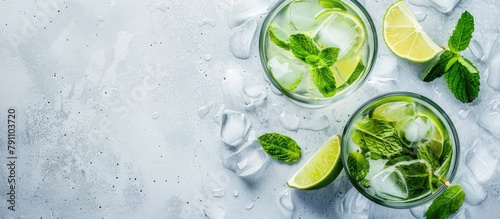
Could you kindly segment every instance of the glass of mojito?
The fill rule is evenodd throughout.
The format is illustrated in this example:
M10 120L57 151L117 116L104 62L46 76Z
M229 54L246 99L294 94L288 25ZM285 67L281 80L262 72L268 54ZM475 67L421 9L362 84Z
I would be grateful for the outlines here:
M396 208L410 208L431 200L442 192L454 177L458 167L459 157L459 140L455 129L450 119L439 106L427 98L417 94L404 92L395 92L376 97L363 105L355 112L348 122L344 130L342 142L342 163L349 179L360 192L369 199L384 206Z
M364 8L356 0L282 0L275 5L264 21L260 35L260 41L259 45L261 62L270 81L280 92L295 102L310 107L328 105L352 93L364 83L375 61L377 48L376 32L372 19Z

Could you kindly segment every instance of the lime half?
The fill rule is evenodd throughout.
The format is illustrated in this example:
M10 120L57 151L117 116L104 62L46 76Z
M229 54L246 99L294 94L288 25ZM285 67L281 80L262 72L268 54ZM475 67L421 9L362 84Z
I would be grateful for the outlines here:
M371 115L371 118L388 121L404 121L409 118L413 117L415 114L415 105L413 102L405 101L396 101L394 102L390 102L384 103L380 105L374 109Z
M329 184L339 175L342 170L342 165L340 160L341 150L340 145L341 143L341 139L339 135L335 135L326 141L323 145L291 179L287 183L288 187L303 190L307 190L318 189L326 186Z
M415 62L425 62L430 60L433 58L443 50L425 33L415 17L403 0L400 0L389 7L385 13L383 21L383 27L382 29L384 41L387 46L396 56Z

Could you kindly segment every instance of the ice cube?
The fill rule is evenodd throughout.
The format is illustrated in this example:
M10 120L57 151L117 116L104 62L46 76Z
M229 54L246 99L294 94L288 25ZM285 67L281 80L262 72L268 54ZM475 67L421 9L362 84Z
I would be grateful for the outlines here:
M368 219L369 214L370 202L367 198L360 194L355 188L351 188L346 194L342 201L341 210L341 218L344 219Z
M496 108L498 109L494 109L488 110L484 112L479 116L477 120L477 124L493 135L498 138L500 138L500 109Z
M293 216L294 208L295 210L294 205L292 199L292 197L289 189L286 189L282 192L281 192L279 197L277 201L278 205L278 209L279 208L281 213L284 218L290 218Z
M235 172L238 176L243 177L248 177L252 176L256 174L263 169L268 161L268 156L263 150L263 149L257 139L252 139L245 144L240 150L235 153L230 155L223 159L223 165L227 168Z
M427 15L427 13L423 11L419 11L421 10L414 12L414 14L417 20L420 22L424 21Z
M297 115L286 110L279 115L280 124L281 123L283 127L291 131L294 131L299 129L300 127L300 120Z
M480 204L485 200L487 196L486 192L473 175L468 172L465 172L460 178L458 183L460 184L466 195L465 197L465 201L469 204L475 206L479 205Z
M261 107L257 107L255 111L256 114L258 118L261 123L262 124L267 125L267 121L268 117L267 111L263 108Z
M488 150L487 145L483 145L480 141L475 141L475 145L473 147L468 153L466 157L465 162L478 181L483 182L488 180L493 174L495 172L498 159L491 154Z
M480 61L484 61L485 57L485 54L483 48L479 42L474 38L472 38L472 40L470 42L469 47L468 47L471 52L475 57L476 59Z
M427 210L430 205L430 203L426 203L428 204L418 206L410 209L411 214L416 218L420 219L425 218L425 214Z
M397 169L393 166L392 166L385 169L377 174L371 179L370 184L371 188L373 189L377 196L389 200L402 200L407 199L409 194L403 174Z
M495 90L500 90L500 53L498 53L490 59L488 70L487 85L488 83L489 87Z
M227 216L225 210L218 206L213 206L203 205L202 207L202 211L205 218L210 219L227 219Z
M289 5L284 18L284 27L285 31L290 32L296 31L305 32L314 30L319 24L315 18L316 14L324 8L320 5L315 2L307 1L296 1Z
M385 54L382 54L378 56L376 63L370 75L369 81L375 81L385 83L391 81L397 81L398 77L398 74L397 61L393 56Z
M430 120L425 121L420 117L415 118L417 119L407 121L403 126L404 127L405 139L411 142L416 142L427 137L428 133L432 132L432 125Z
M245 84L242 89L243 95L245 102L245 106L247 111L251 111L255 109L257 107L261 106L265 103L267 96L267 91L264 85L258 84Z
M241 59L247 59L250 55L250 51L251 45L255 35L257 28L257 21L254 19L246 20L246 21L232 30L229 40L229 46L230 50L235 57Z
M497 32L497 35L492 45L489 50L488 55L488 60L492 60L494 56L498 56L496 55L500 54L500 32Z
M330 124L327 116L323 114L322 114L318 116L307 120L300 125L300 128L308 130L317 131L324 130L330 127Z
M458 211L449 217L449 219L472 219L471 213L469 212L468 208L464 207L461 207Z
M230 11L228 15L228 24L230 28L234 28L242 24L244 21L262 14L264 14L268 11L270 4L270 0L233 0Z
M268 65L273 76L282 87L286 90L290 91L294 91L304 78L304 74L308 71L308 67L305 66L299 63L297 63L296 59L281 55L277 55L268 61Z
M250 128L250 122L245 114L236 111L228 110L224 110L222 115L221 126L221 130L220 134L221 134L222 141L231 146L236 146L240 144L245 138Z
M431 7L443 13L447 13L451 11L460 1L461 0L409 0L410 3L417 6Z
M314 32L311 36L311 38L320 48L333 47L339 48L340 52L338 58L339 60L352 50L351 49L357 41L358 35L358 31L349 22L346 17L340 16L336 14L333 14L324 21Z

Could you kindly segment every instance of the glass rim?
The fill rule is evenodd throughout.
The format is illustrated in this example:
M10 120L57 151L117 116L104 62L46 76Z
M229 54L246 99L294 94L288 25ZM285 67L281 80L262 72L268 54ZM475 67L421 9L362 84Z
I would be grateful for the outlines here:
M377 58L378 50L378 41L377 32L372 18L366 9L357 0L339 0L343 2L351 2L356 10L358 10L362 13L357 13L361 19L366 19L367 22L363 21L364 26L367 30L367 40L373 40L372 49L368 53L370 57L364 73L360 76L364 78L358 79L356 83L347 87L342 93L342 95L334 95L333 97L325 98L308 98L294 94L281 87L274 78L267 67L267 56L264 49L265 42L267 31L266 31L269 26L271 21L276 15L280 11L291 2L296 0L281 0L275 4L266 16L262 25L259 37L259 53L261 64L267 77L272 85L293 102L305 107L323 107L339 101L350 95L360 88L368 79L369 75L373 69Z
M441 186L435 193L422 198L407 202L402 201L398 202L384 200L366 192L364 188L357 182L347 169L347 161L344 156L346 152L345 148L347 148L347 140L343 139L348 136L348 132L356 118L361 114L374 102L385 98L403 96L414 98L423 101L430 106L426 106L437 115L440 119L444 120L443 123L448 130L450 136L452 136L454 144L452 148L454 148L447 179L450 183L453 181L458 171L460 158L460 144L458 134L452 121L443 109L433 101L422 95L416 93L401 91L397 91L395 92L391 92L376 96L368 100L357 109L348 120L345 126L342 134L341 153L341 161L345 172L351 183L357 190L361 194L371 201L386 207L398 209L408 209L422 205L432 200L443 192L446 188L446 186Z

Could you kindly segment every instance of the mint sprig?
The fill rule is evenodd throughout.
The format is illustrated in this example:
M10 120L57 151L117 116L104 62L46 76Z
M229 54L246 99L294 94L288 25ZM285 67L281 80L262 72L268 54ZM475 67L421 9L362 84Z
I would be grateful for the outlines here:
M472 34L474 30L474 21L473 17L469 12L465 11L459 20L448 42L449 49L444 51L441 55L439 59L424 76L423 81L428 82L445 75L446 82L449 88L457 99L464 103L469 103L473 101L478 97L480 89L480 77L479 72L472 62L458 54L467 48L472 38Z
M274 43L279 47L284 49L285 50L290 50L290 48L289 43L277 37L273 30L270 27L269 32L269 34L270 40Z
M425 214L426 218L441 219L446 218L456 212L460 208L464 201L466 195L462 188L458 185L453 185L448 187L444 192L435 199L433 201L429 208Z
M277 133L267 133L257 138L266 153L275 159L286 162L296 162L301 156L301 149L295 141L291 138L285 135Z

